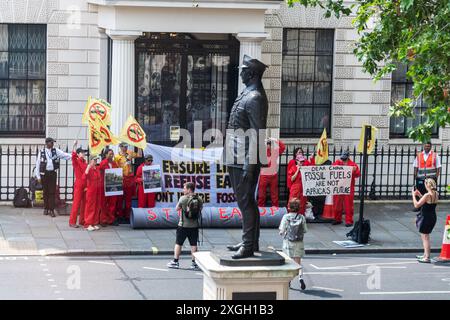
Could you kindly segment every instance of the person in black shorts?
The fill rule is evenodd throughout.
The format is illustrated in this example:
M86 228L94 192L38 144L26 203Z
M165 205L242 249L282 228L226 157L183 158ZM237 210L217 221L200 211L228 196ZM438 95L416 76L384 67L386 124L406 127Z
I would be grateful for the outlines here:
M436 191L436 181L432 178L427 178L425 181L425 187L428 193L422 195L420 191L416 189L412 191L412 197L415 208L420 208L420 211L417 215L416 221L416 225L420 234L423 243L424 251L424 255L415 256L419 262L424 263L431 263L430 254L431 249L430 242L430 235L436 223L437 218L436 213L436 207L438 200L438 195ZM421 198L417 201L416 197Z
M195 194L195 186L193 182L185 183L183 191L184 195L180 197L180 198L176 207L176 210L181 210L180 218L177 229L176 234L176 242L174 250L174 259L166 265L168 268L172 268L179 269L179 259L181 252L182 247L187 237L191 247L192 259L191 270L198 270L199 268L195 261L194 254L197 250L197 246L199 235L199 224L198 219L191 219L187 217L185 213L188 209L189 203ZM198 198L199 202L202 199Z

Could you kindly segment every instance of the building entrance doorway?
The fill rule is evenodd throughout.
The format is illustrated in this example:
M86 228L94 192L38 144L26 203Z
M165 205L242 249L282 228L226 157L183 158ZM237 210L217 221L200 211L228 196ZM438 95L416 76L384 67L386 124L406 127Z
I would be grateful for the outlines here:
M186 129L191 133L192 140L189 144L194 148L194 125L197 120L197 126L203 133L209 129L218 129L224 134L229 113L237 91L239 48L239 42L230 35L206 35L158 33L148 33L136 40L136 118L146 132L148 142L164 145L174 145L179 142L172 139L177 134L177 128ZM203 141L202 146L206 146L213 141ZM188 145L190 141L182 141ZM215 139L214 134L211 140Z

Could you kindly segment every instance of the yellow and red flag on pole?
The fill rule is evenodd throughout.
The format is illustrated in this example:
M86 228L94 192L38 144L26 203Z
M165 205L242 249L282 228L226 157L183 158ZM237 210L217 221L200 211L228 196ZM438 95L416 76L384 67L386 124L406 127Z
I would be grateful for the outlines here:
M378 130L375 126L371 126L371 136L367 143L367 154L371 154L374 152L375 148L376 134ZM365 131L365 127L369 125L363 124L360 136L360 140L359 142L357 151L360 153L363 153Z
M141 149L145 149L147 146L146 134L134 117L130 115L120 133L119 138L122 142L128 143L130 145L135 146Z
M328 146L326 129L324 128L323 132L319 140L316 148L317 152L315 157L315 161L316 165L320 165L327 161L329 156L328 150L329 150Z
M111 126L111 105L107 102L101 99L89 97L87 102L85 108L82 119L82 123L88 125L89 121L93 121L98 118L103 121L106 125Z
M101 153L102 149L109 145L116 145L120 143L120 140L115 137L111 132L107 126L99 117L94 120L89 120L89 142L90 154L97 155Z

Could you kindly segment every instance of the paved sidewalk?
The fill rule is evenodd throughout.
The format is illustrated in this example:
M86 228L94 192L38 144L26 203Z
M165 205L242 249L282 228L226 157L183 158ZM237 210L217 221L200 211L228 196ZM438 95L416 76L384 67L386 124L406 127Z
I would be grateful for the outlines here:
M53 218L42 215L42 209L18 209L8 206L0 206L0 255L50 255L54 254L71 255L132 254L172 254L175 237L175 229L160 229L134 230L128 225L123 225L116 227L107 227L95 232L87 232L81 228L73 229L68 226L68 216L60 216ZM387 204L371 203L366 205L365 217L371 220L372 233L370 245L361 248L349 249L343 248L333 243L334 240L346 240L345 235L350 229L342 225L337 226L321 223L308 225L309 231L305 236L305 244L307 253L377 252L397 252L418 251L422 250L420 237L416 230L414 222L415 213L411 211L412 205L395 203ZM204 229L204 243L199 249L208 250L215 248L224 248L225 245L239 242L241 235L241 229ZM450 211L450 203L438 204L438 222L432 235L432 249L437 253L441 248L444 225L446 216ZM281 248L281 240L276 229L261 229L261 248L273 247L277 249ZM189 247L185 245L184 250L188 251Z

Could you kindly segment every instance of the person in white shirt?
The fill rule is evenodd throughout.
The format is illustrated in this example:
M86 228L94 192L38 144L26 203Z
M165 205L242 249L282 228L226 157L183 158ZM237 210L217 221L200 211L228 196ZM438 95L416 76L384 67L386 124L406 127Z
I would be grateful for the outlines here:
M44 208L44 215L49 215L52 217L56 216L54 212L55 206L55 198L57 175L57 171L60 166L60 159L67 160L71 160L71 155L62 151L59 149L54 147L54 142L57 142L52 138L45 138L46 147L39 152L36 163L35 175L39 183L43 185Z

